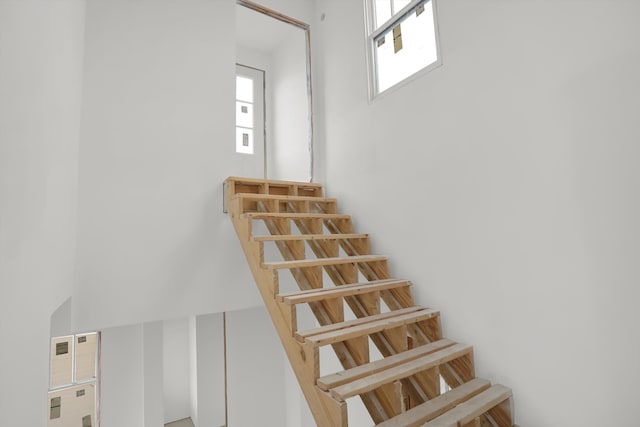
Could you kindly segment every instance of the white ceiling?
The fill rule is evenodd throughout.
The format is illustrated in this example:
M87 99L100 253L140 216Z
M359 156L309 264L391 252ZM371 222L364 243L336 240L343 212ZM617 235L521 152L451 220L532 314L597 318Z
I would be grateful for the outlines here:
M300 36L303 32L301 29L254 11L242 6L236 6L236 44L269 54L273 52L282 42L292 37Z

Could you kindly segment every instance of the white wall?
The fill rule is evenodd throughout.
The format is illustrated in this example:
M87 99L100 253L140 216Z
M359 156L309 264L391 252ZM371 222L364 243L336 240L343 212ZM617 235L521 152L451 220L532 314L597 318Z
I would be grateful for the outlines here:
M273 129L268 160L268 178L275 179L309 181L310 177L309 122L309 114L307 88L306 38L303 30L290 26L289 35L272 54L272 65L271 84L273 96L270 103L273 120Z
M265 71L268 76L270 74L271 62L271 58L270 54L246 46L236 45L236 62L239 64L248 66Z
M315 421L300 387L294 372L286 356L284 362L284 379L285 413L286 421L285 425L288 427L317 427ZM348 425L357 427L361 425L352 423L351 417ZM325 360L321 360L321 365L324 366ZM361 424L363 425L371 424L371 421L367 424ZM369 416L369 421L372 419Z
M164 424L189 417L191 413L190 404L190 359L189 318L167 320L163 321L163 369L164 411Z
M224 351L223 328L223 317L222 313L197 316L195 320L197 345L197 420L196 427L221 426L225 425L225 399L224 376Z
M164 379L164 361L163 322L159 321L157 322L151 322L143 324L144 345L143 349L144 401L144 427L161 427L165 425L164 416L164 395L163 391Z
M71 295L75 246L76 183L78 138L82 81L83 2L74 0L62 0L51 2L28 0L18 1L0 0L0 289L0 341L19 351L4 351L0 353L0 383L12 386L0 388L0 426L22 425L43 426L48 416L47 403L49 340L51 314Z
M634 403L640 372L635 366L640 340L632 325L639 325L638 296L640 241L639 145L640 133L637 117L640 89L639 4L622 0L603 2L566 1L552 2L450 0L438 2L443 67L368 105L361 3L328 0L317 3L316 19L325 12L325 22L316 21L316 82L324 96L318 103L326 149L322 154L329 195L340 197L342 209L355 215L359 231L372 233L374 250L391 256L393 274L414 281L418 303L441 309L446 336L475 345L477 374L514 388L518 424L531 426L636 425L638 412Z
M145 382L144 325L138 323L137 325L109 328L102 331L101 363L101 427L142 426L148 427L145 423Z
M313 8L314 0L256 0L255 2L285 15L307 23L311 22L313 15Z
M227 361L229 426L256 426L261 425L284 426L286 422L284 352L266 309L258 308L227 312Z
M234 152L234 80L235 47L227 39L234 31L235 2L231 0L171 0L111 1L87 0L84 110L79 180L78 272L73 303L76 327L85 329L220 311L231 308L257 305L259 300L229 220L222 212L222 181L237 170L242 157Z
M71 298L69 298L55 310L51 317L51 322L50 333L51 337L57 337L72 334L71 323Z
M102 333L101 344L101 399L100 403L101 423L102 427L127 426L159 427L164 425L163 380L163 322L150 322L146 323L105 329Z

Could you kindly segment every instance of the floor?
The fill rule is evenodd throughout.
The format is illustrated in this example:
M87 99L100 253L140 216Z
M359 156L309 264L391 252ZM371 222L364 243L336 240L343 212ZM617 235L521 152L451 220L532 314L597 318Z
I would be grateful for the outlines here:
M186 419L179 420L171 423L165 424L165 427L194 427L194 425L191 419L192 418L184 418Z

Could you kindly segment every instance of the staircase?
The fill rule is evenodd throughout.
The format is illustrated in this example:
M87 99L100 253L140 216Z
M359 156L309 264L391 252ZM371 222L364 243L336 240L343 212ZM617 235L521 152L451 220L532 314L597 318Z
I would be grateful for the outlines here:
M482 427L514 427L511 389L475 377L472 347L442 337L439 311L414 305L410 281L390 278L387 257L370 254L369 235L355 232L350 216L338 213L337 201L323 196L322 186L314 183L274 181L231 177L225 181L225 209L229 213L255 280L317 424L321 427L348 427L347 400L359 396L377 426ZM331 347L342 365L342 371L322 374L320 354ZM301 310L310 310L317 322L314 328L298 330Z

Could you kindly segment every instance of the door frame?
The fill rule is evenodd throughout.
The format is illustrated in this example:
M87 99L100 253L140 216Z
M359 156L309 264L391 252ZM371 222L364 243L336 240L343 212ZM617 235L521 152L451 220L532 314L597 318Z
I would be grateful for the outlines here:
M283 14L274 10L248 0L236 0L236 4L247 8L290 25L292 25L304 31L306 43L306 75L307 89L308 111L308 147L310 163L309 166L309 182L312 182L314 177L314 119L313 102L312 79L311 48L310 25L301 21ZM265 180L267 171L265 163Z

